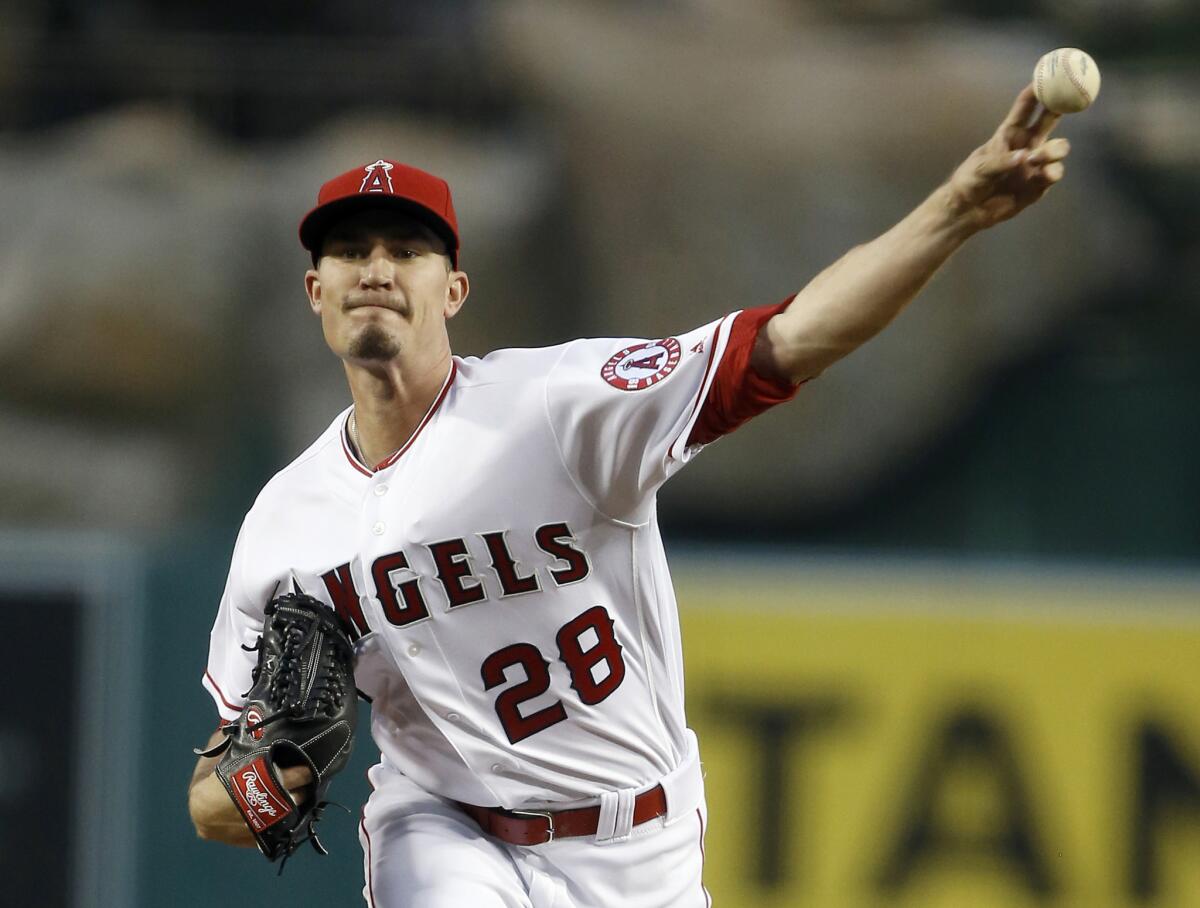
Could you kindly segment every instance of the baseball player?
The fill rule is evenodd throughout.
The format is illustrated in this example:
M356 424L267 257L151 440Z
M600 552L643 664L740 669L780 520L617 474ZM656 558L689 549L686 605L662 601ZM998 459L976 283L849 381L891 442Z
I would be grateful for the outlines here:
M300 226L300 242L313 256L304 285L329 347L343 362L353 401L310 447L265 486L242 523L214 626L204 681L223 723L238 719L250 681L264 606L279 589L295 584L344 616L357 638L356 686L372 698L371 733L381 752L360 826L366 902L374 908L707 906L701 875L706 814L697 740L686 724L679 625L656 514L656 490L709 444L778 402L885 327L965 239L1023 210L1062 177L1068 142L1048 137L1059 117L1041 110L1026 87L997 131L918 207L884 235L852 250L785 303L733 312L708 324L663 339L583 339L548 348L499 350L481 358L453 356L446 326L468 300L469 278L458 266L459 232L447 183L399 162L379 159L329 180ZM248 829L204 756L196 767L188 800L200 836L250 845ZM309 771L284 770L283 785L302 798Z

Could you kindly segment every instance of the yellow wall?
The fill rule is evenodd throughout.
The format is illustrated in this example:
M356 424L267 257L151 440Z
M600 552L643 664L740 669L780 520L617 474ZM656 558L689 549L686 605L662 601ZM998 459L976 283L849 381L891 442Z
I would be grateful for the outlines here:
M689 719L700 736L710 812L705 879L718 908L796 906L828 908L1010 906L1200 906L1200 586L1079 577L1070 578L840 571L814 568L781 574L732 565L721 571L685 567L677 572L687 666Z

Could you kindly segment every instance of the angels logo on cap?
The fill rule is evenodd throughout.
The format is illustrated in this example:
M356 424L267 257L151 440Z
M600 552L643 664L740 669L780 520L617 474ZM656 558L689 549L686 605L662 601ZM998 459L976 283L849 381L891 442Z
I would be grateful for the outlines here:
M377 193L386 192L390 194L394 192L390 173L394 164L381 159L364 167L365 174L359 189L360 193L368 192Z
M681 349L678 340L673 337L626 347L614 355L602 366L601 375L611 386L624 391L636 391L652 386L667 377L676 367L680 359Z

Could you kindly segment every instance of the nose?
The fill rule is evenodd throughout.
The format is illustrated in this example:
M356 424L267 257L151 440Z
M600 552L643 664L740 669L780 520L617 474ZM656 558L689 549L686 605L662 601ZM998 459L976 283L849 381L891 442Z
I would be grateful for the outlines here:
M393 264L385 249L381 247L376 247L365 261L360 278L360 283L364 288L377 289L393 289Z

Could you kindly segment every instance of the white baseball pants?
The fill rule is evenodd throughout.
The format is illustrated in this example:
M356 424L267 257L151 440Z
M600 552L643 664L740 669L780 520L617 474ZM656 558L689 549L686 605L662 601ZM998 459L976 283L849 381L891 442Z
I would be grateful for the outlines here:
M707 817L697 765L692 768L698 804L681 815L653 819L632 829L628 839L599 844L594 837L563 838L538 846L512 846L484 834L473 820L448 801L424 791L397 770L383 763L372 768L369 775L374 790L365 808L359 831L364 853L365 884L363 894L369 908L612 908L707 908L712 903L701 882L704 832Z

